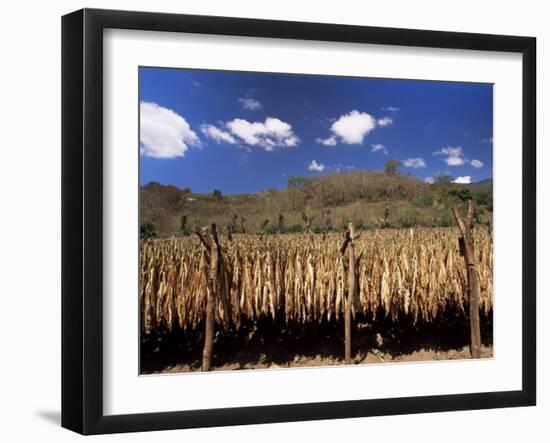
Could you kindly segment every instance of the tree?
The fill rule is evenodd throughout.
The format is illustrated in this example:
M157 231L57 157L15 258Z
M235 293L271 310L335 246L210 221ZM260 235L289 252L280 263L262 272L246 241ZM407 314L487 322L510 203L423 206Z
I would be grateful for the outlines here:
M183 236L187 236L189 235L189 231L187 227L187 215L182 215L180 219L180 232Z
M223 197L222 191L218 189L214 189L212 192L212 196L216 199L221 200Z
M453 177L450 175L444 173L440 173L434 177L434 183L439 184L449 184L453 182Z
M393 159L385 162L385 166L384 170L386 174L393 176L397 173L397 169L400 165L400 161Z
M237 214L233 214L229 227L231 233L236 233L237 231L237 224L238 218Z
M390 208L388 203L386 202L383 212L383 219L382 228L384 228L388 227L388 219L390 211Z
M323 210L323 218L324 228L325 232L332 230L332 226L331 211L330 209L325 209L327 210Z
M278 217L278 232L280 233L284 233L285 231L284 215L283 214L279 214Z
M140 238L142 239L146 239L153 238L157 236L157 233L155 225L153 223L149 222L150 223L144 223L140 225Z
M315 216L312 215L308 217L304 210L302 213L302 220L304 221L305 225L305 230L308 234L309 233L311 228L311 224L313 221L315 217Z
M449 193L449 194L454 196L461 200L462 202L466 202L473 199L472 193L471 193L470 189L466 188L461 188L463 189L452 189Z
M493 202L492 189L484 189L476 190L474 193L474 197L477 204L477 205L481 206L482 205L486 206L489 211L493 211Z
M261 224L261 232L265 234L267 230L269 224L269 220L267 219L265 219Z
M287 188L292 189L300 189L305 187L310 181L311 180L307 177L295 176L289 176L287 182Z
M246 218L242 216L240 218L240 229L241 233L245 234L246 232Z

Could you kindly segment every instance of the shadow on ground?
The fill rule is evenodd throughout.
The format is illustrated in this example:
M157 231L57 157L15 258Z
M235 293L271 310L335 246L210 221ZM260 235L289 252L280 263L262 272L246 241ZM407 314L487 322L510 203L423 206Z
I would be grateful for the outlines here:
M61 412L59 411L55 411L51 410L49 411L36 411L36 415L46 421L57 426L61 426Z
M237 331L216 331L212 364L214 368L229 370L239 369L328 365L342 363L344 346L344 327L343 320L329 322L325 321L303 324L263 319L256 323L245 324ZM415 324L409 319L394 321L379 316L375 321L358 315L353 322L352 333L352 351L354 363L363 363L387 361L440 360L459 358L469 358L470 323L463 312L447 312L430 322L419 322ZM142 339L140 356L141 372L146 373L196 371L200 369L203 341L203 325L198 325L197 329L184 331L176 327L171 331L158 331ZM483 357L492 357L492 312L487 316L481 316L482 341L484 347Z

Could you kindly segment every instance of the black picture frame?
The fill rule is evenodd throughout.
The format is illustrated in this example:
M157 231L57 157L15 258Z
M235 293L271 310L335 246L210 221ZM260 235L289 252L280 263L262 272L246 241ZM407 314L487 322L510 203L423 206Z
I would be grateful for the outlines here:
M220 17L83 9L62 17L62 426L83 434L95 434L342 418L525 406L536 405L536 38L524 37L401 29ZM523 180L522 285L522 390L511 391L297 404L277 405L123 415L104 415L103 406L102 266L103 262L103 147L103 31L108 28L325 41L522 53L523 74L522 165Z

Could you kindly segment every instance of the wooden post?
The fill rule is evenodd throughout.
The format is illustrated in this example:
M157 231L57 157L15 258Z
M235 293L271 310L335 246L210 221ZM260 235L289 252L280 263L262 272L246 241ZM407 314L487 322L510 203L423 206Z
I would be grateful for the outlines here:
M207 282L207 296L206 305L205 328L204 347L203 349L201 371L209 371L211 367L211 363L215 323L215 289L217 277L218 265L218 250L210 233L207 227L203 227L200 232L196 231L198 236L206 250L206 257L210 264L208 271Z
M206 258L209 263L207 279L207 294L205 324L205 335L201 371L209 371L211 367L211 363L213 344L215 325L215 315L216 297L220 297L223 304L225 316L230 317L230 309L227 305L226 294L223 293L224 275L223 257L219 240L216 224L211 224L211 234L208 227L203 227L201 230L196 232L206 251ZM228 323L228 319L224 319L224 323Z
M221 319L224 330L229 328L232 311L229 295L229 288L228 283L230 279L227 274L228 272L225 262L219 237L217 228L215 223L211 224L212 235L217 253L216 273L214 283L215 297L220 301L223 315ZM233 241L232 237L228 240Z
M348 288L347 295L344 300L345 342L345 364L351 364L351 307L353 298L356 296L357 287L356 268L356 261L353 241L358 238L355 235L353 222L348 224L348 228L343 235L343 243L340 249L340 253L345 257L346 249L348 253Z
M474 206L471 200L468 201L466 220L463 220L457 208L453 208L453 213L461 233L459 240L460 249L464 259L467 271L467 275L469 299L471 356L473 358L480 358L481 354L481 339L479 315L479 308L480 290L472 231L473 223Z

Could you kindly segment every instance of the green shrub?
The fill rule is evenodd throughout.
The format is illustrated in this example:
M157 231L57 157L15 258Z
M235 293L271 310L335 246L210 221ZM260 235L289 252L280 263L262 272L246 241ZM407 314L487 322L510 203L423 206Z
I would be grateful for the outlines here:
M273 235L279 233L279 229L277 225L273 224L266 228L265 233L269 235Z
M269 222L269 220L268 219L264 219L261 224L261 226L260 228L262 233L267 233Z
M143 239L155 238L157 236L157 232L156 228L154 224L149 222L150 223L144 223L140 225L140 238Z
M190 232L187 226L188 218L188 216L186 215L182 215L180 218L180 231L181 235L185 236L189 236L190 234Z
M284 233L286 232L285 223L285 218L283 214L279 214L278 217L278 232L280 233Z
M290 226L287 232L292 233L302 233L303 231L303 226L300 224L295 224L291 226Z
M409 228L419 224L420 212L414 209L404 210L399 218L398 223L399 227L404 228Z
M411 202L413 205L424 208L428 207L432 205L434 201L434 197L432 193L428 191L425 191L412 198Z
M364 220L360 220L356 222L355 225L356 230L365 230L367 229L367 225L362 221Z
M455 197L456 197L463 202L465 202L473 199L472 193L471 193L470 189L466 188L461 188L463 189L454 189L449 191L449 194Z
M474 198L477 205L481 205L486 206L489 211L493 211L493 201L492 190L490 189L483 189L476 191L474 194Z

